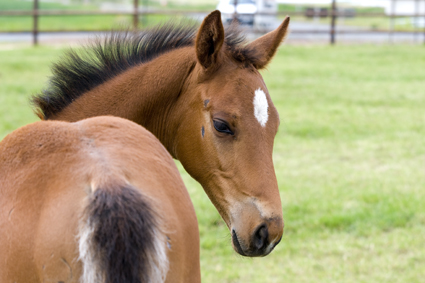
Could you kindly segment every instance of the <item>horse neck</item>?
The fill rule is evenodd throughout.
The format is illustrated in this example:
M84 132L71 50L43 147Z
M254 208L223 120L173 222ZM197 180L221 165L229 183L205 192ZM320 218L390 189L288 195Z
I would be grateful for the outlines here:
M125 118L135 122L143 126L155 135L167 149L173 157L176 157L174 137L178 128L180 113L184 113L184 104L177 102L188 77L193 69L196 63L193 47L186 47L164 54L149 62L132 68L90 91L84 94L51 119L55 120L76 121L94 116L109 115Z

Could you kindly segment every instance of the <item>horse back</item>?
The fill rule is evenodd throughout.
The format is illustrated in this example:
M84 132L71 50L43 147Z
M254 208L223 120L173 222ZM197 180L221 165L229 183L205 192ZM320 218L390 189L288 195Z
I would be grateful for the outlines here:
M188 276L185 265L194 266L190 273L199 274L199 251L191 248L194 241L199 243L196 217L190 199L173 161L167 152L151 133L141 127L124 119L109 117L97 117L75 123L55 122L38 122L19 129L8 136L0 143L0 213L0 282L7 282L11 280L18 282L79 282L83 270L78 243L82 220L85 216L91 197L96 191L105 189L118 190L130 186L140 194L152 208L161 223L162 231L169 236L167 254L170 266L166 282L180 282L178 278Z

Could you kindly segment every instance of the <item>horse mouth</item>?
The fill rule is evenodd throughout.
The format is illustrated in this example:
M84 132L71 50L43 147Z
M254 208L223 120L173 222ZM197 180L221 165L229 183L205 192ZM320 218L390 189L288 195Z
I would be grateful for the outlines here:
M233 228L232 230L232 240L233 246L236 252L241 255L247 257L262 257L266 256L271 253L278 243L281 241L282 237L277 241L274 243L268 243L267 245L263 245L260 247L252 247L245 250L243 249L240 241L235 230Z
M232 240L233 244L236 249L237 252L241 255L246 256L246 255L243 251L239 241L236 233L235 230L232 230Z

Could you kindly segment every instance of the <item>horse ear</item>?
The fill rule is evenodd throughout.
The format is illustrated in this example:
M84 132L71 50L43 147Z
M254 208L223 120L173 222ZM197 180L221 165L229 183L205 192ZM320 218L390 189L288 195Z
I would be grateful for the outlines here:
M247 45L247 49L251 50L255 55L252 63L257 69L261 69L265 67L269 63L276 52L280 44L285 37L287 33L288 27L290 20L291 19L287 16L282 23L278 28L264 35Z
M221 21L221 13L217 10L212 12L205 18L200 27L197 36L195 45L197 58L199 62L204 68L208 68L217 62L218 54L223 44L224 40L224 30L223 25Z

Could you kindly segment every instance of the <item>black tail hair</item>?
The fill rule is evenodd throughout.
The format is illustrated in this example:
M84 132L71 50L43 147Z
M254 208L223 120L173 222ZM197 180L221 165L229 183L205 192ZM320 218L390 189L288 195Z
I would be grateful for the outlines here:
M148 201L135 189L129 185L111 189L97 189L89 198L80 230L80 257L83 262L83 283L132 283L163 282L168 266L165 253L165 236L159 228L158 218Z

